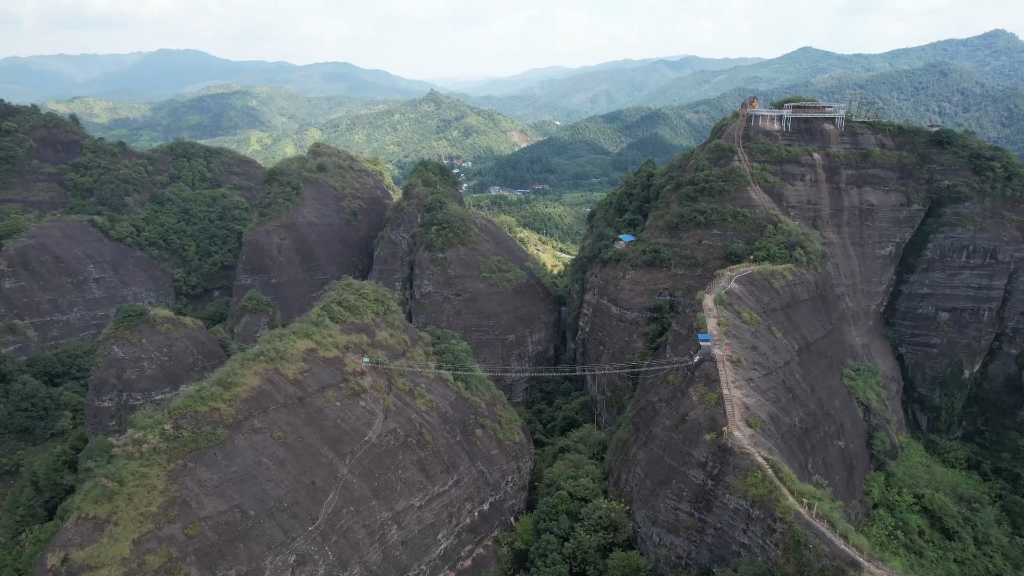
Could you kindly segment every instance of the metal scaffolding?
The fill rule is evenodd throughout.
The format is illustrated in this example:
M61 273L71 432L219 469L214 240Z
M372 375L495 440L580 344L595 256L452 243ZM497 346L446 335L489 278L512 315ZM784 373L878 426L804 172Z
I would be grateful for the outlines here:
M792 122L794 118L824 118L833 120L839 130L844 130L847 111L847 104L813 102L787 103L783 109L759 108L751 108L746 111L751 119L751 124L772 126L789 132L792 128Z

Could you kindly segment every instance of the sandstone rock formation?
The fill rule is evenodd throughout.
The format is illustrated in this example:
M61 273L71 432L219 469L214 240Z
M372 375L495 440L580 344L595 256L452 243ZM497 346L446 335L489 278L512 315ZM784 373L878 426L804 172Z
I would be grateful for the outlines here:
M0 319L19 321L29 334L7 344L5 348L19 355L25 355L36 349L48 347L75 340L95 340L110 321L120 305L139 302L171 302L174 297L172 276L139 251L106 238L86 222L78 221L51 221L32 227L22 236L0 251Z
M100 340L96 361L89 379L89 387L86 399L86 425L91 434L123 432L129 416L144 404L158 402L174 395L182 386L201 379L226 362L227 356L216 340L196 319L175 316L170 311L158 308L148 311L148 318L132 325L119 325L117 319Z
M111 569L133 574L156 570L200 574L408 574L437 575L457 567L509 523L525 502L532 461L530 444L515 413L498 390L422 372L400 373L361 367L361 356L420 363L431 360L430 343L405 321L390 292L370 283L346 280L328 288L323 299L308 315L265 336L255 348L235 355L215 374L181 394L171 409L154 416L161 425L147 430L130 429L121 437L113 469L132 469L132 475L118 477L119 506L92 520L75 513L50 544L50 573L72 574ZM89 498L106 498L102 484L85 487L75 506L95 506ZM46 573L46 561L40 561L36 573Z
M232 316L234 324L243 320L238 306L249 290L255 289L275 302L281 322L288 323L307 311L326 285L345 276L366 279L373 261L373 241L383 228L387 207L392 201L391 194L370 169L346 152L323 145L314 145L305 157L293 159L282 169L291 177L301 180L301 192L295 205L279 215L267 219L245 234L239 258L232 298ZM236 333L241 342L252 343L260 331L247 329Z
M439 326L456 332L470 345L481 364L510 367L550 366L557 358L558 301L528 267L529 256L515 241L492 221L481 215L470 215L463 206L460 192L443 184L433 189L415 184L406 186L404 197L390 212L388 225L377 244L370 278L395 291L405 304L411 322L418 327ZM428 206L430 202L446 204L452 219L463 219L458 233L448 245L432 248L424 238L432 233ZM527 378L522 376L500 376L495 380L510 399L521 400L528 396Z
M728 566L741 558L779 559L781 546L792 534L793 514L770 494L755 494L760 471L752 459L734 449L725 441L726 420L714 361L704 361L692 368L641 379L630 409L614 440L608 489L630 505L636 528L638 549L652 562L655 574L674 574L684 567ZM664 356L682 356L694 353L693 332L675 327L670 330L663 349ZM812 539L807 544L829 561L828 574L851 574L856 565Z
M747 243L743 259L758 247L738 223L767 212L750 186L731 187L736 142L752 164L749 176L758 182L781 217L815 231L825 256L818 271L757 272L736 279L721 305L730 351L744 386L735 407L740 422L750 418L759 428L753 434L763 452L772 455L805 482L826 484L853 523L863 516L859 506L879 435L891 437L904 426L901 400L905 373L914 398L922 381L918 411L927 419L928 404L949 391L928 383L942 359L952 360L959 374L977 370L987 355L997 331L1019 343L1016 285L1014 282L1021 235L1005 206L945 207L943 222L929 228L931 201L954 189L972 189L974 173L966 166L945 162L927 166L929 153L920 151L936 144L916 132L874 132L869 126L848 125L845 133L822 121L797 121L790 132L734 123L708 142L700 160L684 170L667 169L685 175L710 164L718 171L712 179L660 180L663 192L641 191L642 174L624 187L634 186L632 199L654 196L639 243L616 254L607 247L587 252L596 230L615 220L594 219L590 240L583 244L590 265L578 272L571 292L577 364L624 363L645 350L632 342L658 345L656 357L692 358L701 324L700 309L692 302L720 269L737 262L726 248ZM738 502L734 489L749 470L727 448L714 457L713 438L725 424L714 369L638 377L597 374L586 379L600 422L610 429L623 422L613 446L610 491L633 505L639 547L654 562L656 574L721 566L737 556L772 557L777 549L778 524L750 519L750 502ZM843 371L856 364L877 366L880 400L869 406L849 391ZM1002 371L1017 378L1014 350L1000 357ZM903 347L903 371L887 335L893 332ZM970 332L971 345L957 347L962 338L943 337L943 333ZM982 234L972 222L1003 216ZM700 397L718 417L697 416ZM888 304L889 330L882 315ZM913 256L914 267L909 273L907 259Z
M918 250L908 256L889 310L889 324L898 340L910 386L909 395L911 412L921 429L944 433L956 430L960 423L960 411L986 360L990 361L987 372L988 378L998 382L1007 377L1019 379L1020 370L1016 358L1024 347L1024 296L1019 277L1024 250L1020 207L1000 202L985 204L973 202L931 210L917 238Z

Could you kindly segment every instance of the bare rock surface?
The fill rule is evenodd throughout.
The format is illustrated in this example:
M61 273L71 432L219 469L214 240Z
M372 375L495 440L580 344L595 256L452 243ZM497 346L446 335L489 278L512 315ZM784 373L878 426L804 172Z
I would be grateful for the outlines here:
M528 378L514 373L532 366L551 366L557 356L559 311L557 299L529 268L527 253L506 233L482 214L473 214L467 240L438 253L424 249L420 240L425 198L407 191L406 197L391 210L388 225L377 244L370 279L394 291L405 305L411 322L418 327L436 326L456 332L470 345L476 358L483 364L510 368L511 375L495 376L495 381L511 400L524 400L528 394ZM488 265L499 266L500 274L488 276ZM461 206L462 199L457 191L450 191Z
M232 317L236 323L243 317L237 306L248 291L254 289L274 300L282 323L288 323L309 310L326 284L346 276L363 279L369 274L373 261L373 241L383 228L387 207L392 203L391 194L370 170L348 153L322 145L315 146L294 170L302 176L302 190L297 204L278 217L265 221L244 235L232 297ZM238 334L242 341L252 344L254 331L246 329Z
M91 434L123 432L128 417L144 404L160 402L174 395L181 387L204 377L225 363L228 358L215 338L197 320L174 316L171 312L159 309L150 312L150 320L134 326L109 329L100 342L96 362L90 375L86 404L86 425Z
M789 466L804 481L809 483L816 477L825 480L835 498L844 502L856 519L865 476L871 469L870 434L861 409L843 382L843 371L859 354L856 338L851 337L839 298L827 272L779 272L766 269L739 276L727 292L728 303L721 307L721 315L728 320L728 341L731 366L740 394L734 405L737 420L744 423L756 417L758 430L747 433L757 437L762 448ZM749 324L744 322L742 312L746 312Z
M415 329L405 322L390 293L373 284L347 280L329 288L325 297L307 316L262 338L255 348L233 356L224 367L177 398L167 426L147 431L131 429L118 441L117 458L138 472L121 480L122 508L94 521L75 514L51 542L51 553L59 549L66 559L55 572L70 575L104 568L137 575L155 570L198 574L357 575L402 574L436 576L462 567L524 507L531 470L532 450L524 427L496 388L467 390L441 376L418 372L404 374L365 368L354 358L379 353L395 361L426 362L432 355ZM45 560L35 570L46 574Z
M642 378L621 427L611 443L609 491L630 506L636 528L638 549L653 563L653 573L660 576L731 564L742 558L777 560L791 523L800 519L770 497L753 499L743 487L757 471L758 464L728 444L720 384L714 361L705 360L693 367ZM692 355L697 350L690 331L672 328L667 338L663 354L674 356ZM833 562L831 574L851 574L856 567L841 554L812 539L812 544Z
M945 207L930 214L929 229L921 237L922 249L900 283L890 309L889 322L899 341L905 369L909 379L912 416L923 429L941 432L955 430L958 423L956 406L963 404L986 359L990 359L989 376L1000 382L1005 377L1018 377L1020 372L1014 359L1021 350L1024 337L1024 288L1019 275L1024 253L1024 228L1021 224L1021 208L997 203L967 203ZM1000 345L993 346L998 336Z
M546 286L527 269L528 256L521 247L492 221L480 214L474 217L477 233L474 244L450 249L441 260L430 254L421 252L416 257L409 310L413 324L419 327L440 326L460 334L483 364L510 367L550 366L555 363L558 317L557 303ZM485 279L480 270L490 259L500 259L521 269L520 278L515 284L496 284ZM528 377L507 376L495 378L511 400L522 400L528 395Z
M118 307L124 304L143 302L171 302L174 297L172 276L141 252L108 239L88 224L80 221L52 221L35 226L0 252L0 318L19 321L33 336L7 344L6 348L19 355L29 354L32 350L54 346L75 340L95 340L113 317Z
M722 311L728 321L729 352L744 360L732 367L744 387L736 411L759 422L758 442L804 482L826 482L837 498L848 504L853 522L864 512L859 507L866 475L871 469L870 438L885 427L878 414L860 407L843 382L843 370L851 361L878 364L886 403L879 411L888 411L897 430L902 425L901 398L904 385L894 351L883 333L882 312L897 281L903 253L925 216L926 207L915 200L921 182L901 164L859 164L848 160L864 149L898 150L899 143L879 134L850 130L841 134L825 122L808 122L791 133L745 126L742 140L801 146L809 153L798 159L760 160L782 183L767 193L784 217L819 232L827 257L820 272L792 272L775 277L750 274L737 280ZM610 428L623 421L611 466L611 491L632 505L640 548L656 564L655 574L724 566L739 556L770 558L778 551L779 524L769 518L754 519L752 507L737 500L735 485L751 470L748 460L715 453L713 438L722 436L725 420L715 368L703 365L695 371L678 370L662 376L599 375L587 377L587 387L601 423ZM575 349L578 364L603 364L629 361L652 330L657 302L672 303L672 326L658 357L685 360L695 352L700 313L693 300L726 265L723 248L737 241L750 242L743 234L713 228L678 232L657 239L698 255L701 265L659 269L621 263L593 264L581 285L573 286L578 313ZM745 190L715 202L749 210L763 210ZM718 136L732 143L740 127L734 124ZM740 309L760 318L752 326L741 321ZM702 508L686 500L699 492L706 501ZM672 200L663 198L654 210L669 210ZM663 235L656 226L640 235ZM945 176L954 180L965 175L953 171Z

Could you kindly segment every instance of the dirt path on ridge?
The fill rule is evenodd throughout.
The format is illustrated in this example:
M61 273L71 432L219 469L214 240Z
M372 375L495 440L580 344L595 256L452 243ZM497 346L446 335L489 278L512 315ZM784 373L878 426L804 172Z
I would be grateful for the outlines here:
M737 268L716 279L706 291L702 301L703 310L707 320L708 331L712 338L714 360L719 374L726 413L728 430L726 438L733 446L749 453L764 470L770 479L805 520L822 536L856 561L872 576L898 576L898 574L883 564L871 558L857 550L840 536L825 522L815 517L800 504L777 476L769 464L765 455L747 435L746 429L742 426L735 408L737 399L742 399L744 391L743 382L735 380L727 359L728 342L718 324L719 312L715 299L718 294L728 291L739 277L757 271L761 266Z

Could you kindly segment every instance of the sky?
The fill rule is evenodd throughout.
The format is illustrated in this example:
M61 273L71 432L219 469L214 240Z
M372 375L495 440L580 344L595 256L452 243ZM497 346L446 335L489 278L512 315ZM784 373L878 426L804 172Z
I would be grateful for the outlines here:
M690 54L708 57L776 56L806 45L838 52L879 52L943 39L976 35L995 28L1004 28L1024 38L1024 2L1009 0L792 0L777 2L749 0L379 0L0 0L0 57L63 53L122 53L169 48L193 48L234 60L282 60L300 64L329 61L343 61L417 79L498 77L550 65L577 66L613 60Z

